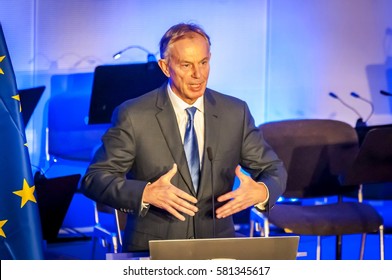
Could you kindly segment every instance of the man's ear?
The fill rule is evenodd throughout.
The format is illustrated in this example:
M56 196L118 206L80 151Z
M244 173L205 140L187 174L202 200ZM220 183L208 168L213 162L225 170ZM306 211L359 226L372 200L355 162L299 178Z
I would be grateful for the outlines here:
M164 74L168 77L170 77L170 74L168 64L166 60L164 59L159 59L158 64Z

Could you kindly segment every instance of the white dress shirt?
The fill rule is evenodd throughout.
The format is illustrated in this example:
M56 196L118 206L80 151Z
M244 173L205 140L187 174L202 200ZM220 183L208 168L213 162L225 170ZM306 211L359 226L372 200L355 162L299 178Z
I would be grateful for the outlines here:
M200 165L202 163L204 152L204 137L205 133L204 128L204 107L203 96L197 99L194 104L190 105L185 102L174 93L171 88L169 83L167 87L169 98L173 106L177 120L178 125L182 141L184 142L185 131L188 120L188 115L186 109L190 107L196 107L197 109L194 119L194 128L196 133L198 145L200 161Z

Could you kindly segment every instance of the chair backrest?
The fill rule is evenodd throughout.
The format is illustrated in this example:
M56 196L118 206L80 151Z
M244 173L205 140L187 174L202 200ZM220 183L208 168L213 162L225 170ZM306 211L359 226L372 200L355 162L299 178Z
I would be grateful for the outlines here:
M347 183L363 184L392 183L392 127L381 127L369 130L364 139L357 157L352 167L346 175L344 179Z
M110 124L88 125L86 121L88 117L91 92L91 87L93 80L93 73L75 73L71 74L65 74L53 75L51 78L51 96L48 102L48 128L47 132L48 146L48 152L51 157L68 160L90 162L93 153L97 146L101 144L101 137L108 128Z
M339 182L339 177L345 172L352 163L358 151L358 138L355 129L348 124L340 121L320 119L303 119L301 120L286 120L266 123L259 126L263 134L265 139L273 148L283 162L288 172L288 178L286 190L283 196L287 198L309 198L338 195L357 187L351 186L344 189Z

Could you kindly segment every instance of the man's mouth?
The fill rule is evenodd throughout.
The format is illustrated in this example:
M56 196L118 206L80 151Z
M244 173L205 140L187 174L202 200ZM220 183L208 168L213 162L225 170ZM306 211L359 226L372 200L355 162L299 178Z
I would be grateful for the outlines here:
M203 83L193 83L195 84L190 84L190 88L196 90L200 89L202 87Z

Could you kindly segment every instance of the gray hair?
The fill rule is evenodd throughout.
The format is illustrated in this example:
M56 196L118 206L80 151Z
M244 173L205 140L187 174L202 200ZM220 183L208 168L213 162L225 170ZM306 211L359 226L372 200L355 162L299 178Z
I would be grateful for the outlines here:
M206 33L199 25L191 23L187 24L188 23L180 23L169 28L163 36L160 41L160 55L161 59L167 58L168 54L168 47L173 43L183 38L191 38L193 37L192 33L196 33L200 35L205 38L209 46L211 46L210 38Z

